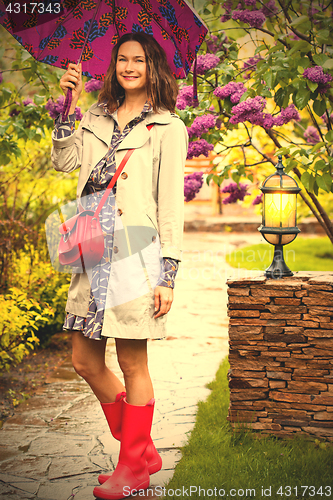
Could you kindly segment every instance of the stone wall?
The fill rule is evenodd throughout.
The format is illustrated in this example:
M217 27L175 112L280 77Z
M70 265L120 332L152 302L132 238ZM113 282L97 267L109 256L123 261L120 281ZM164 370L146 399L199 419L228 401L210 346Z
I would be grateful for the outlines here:
M290 436L301 433L333 441L333 273L297 273L293 277L277 280L267 279L262 276L251 279L228 280L229 350L230 369L229 373L230 403L228 418L234 428L240 422L251 429L280 436Z

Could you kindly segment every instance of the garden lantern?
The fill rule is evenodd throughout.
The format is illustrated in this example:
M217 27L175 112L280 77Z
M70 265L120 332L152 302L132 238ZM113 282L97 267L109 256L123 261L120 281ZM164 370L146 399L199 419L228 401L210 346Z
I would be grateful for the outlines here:
M279 155L275 173L267 177L260 189L263 193L263 213L262 224L258 229L262 234L267 242L275 246L273 260L270 266L265 272L266 277L275 279L293 275L292 271L288 268L284 260L283 253L283 246L293 241L301 230L296 225L296 203L297 195L301 190L294 179L285 173L282 163L282 156Z

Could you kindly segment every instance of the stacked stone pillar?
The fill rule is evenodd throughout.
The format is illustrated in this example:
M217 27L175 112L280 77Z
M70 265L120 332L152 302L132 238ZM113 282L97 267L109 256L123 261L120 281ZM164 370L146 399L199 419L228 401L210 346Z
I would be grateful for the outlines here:
M333 441L333 273L299 273L292 277L277 280L267 279L262 276L251 279L228 280L229 350L230 369L229 373L230 403L228 418L233 427L244 425L254 430L288 437L298 434L305 434Z

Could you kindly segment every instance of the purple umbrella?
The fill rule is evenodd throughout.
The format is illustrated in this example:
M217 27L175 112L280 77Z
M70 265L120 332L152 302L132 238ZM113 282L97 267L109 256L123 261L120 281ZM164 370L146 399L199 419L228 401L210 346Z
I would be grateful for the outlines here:
M144 32L153 36L166 52L170 67L176 79L186 77L208 29L186 0L39 0L35 1L39 3L29 3L24 0L13 2L9 0L0 0L0 22L30 53L36 60L62 68L67 69L69 62L77 63L81 56L83 64L83 75L102 80L110 63L112 47L123 34L130 32Z

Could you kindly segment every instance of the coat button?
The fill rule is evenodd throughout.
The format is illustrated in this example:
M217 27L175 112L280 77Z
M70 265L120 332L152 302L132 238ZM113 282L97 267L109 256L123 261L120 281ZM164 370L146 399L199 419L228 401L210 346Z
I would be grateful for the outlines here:
M121 216L123 212L120 208L119 210L118 208L117 213L120 217Z
M156 240L156 236L153 236L152 238L152 242L154 242L155 244Z
M121 175L122 179L127 179L128 175L126 172L123 172Z
M117 246L114 246L113 251L114 249L114 253L118 253L119 250Z

